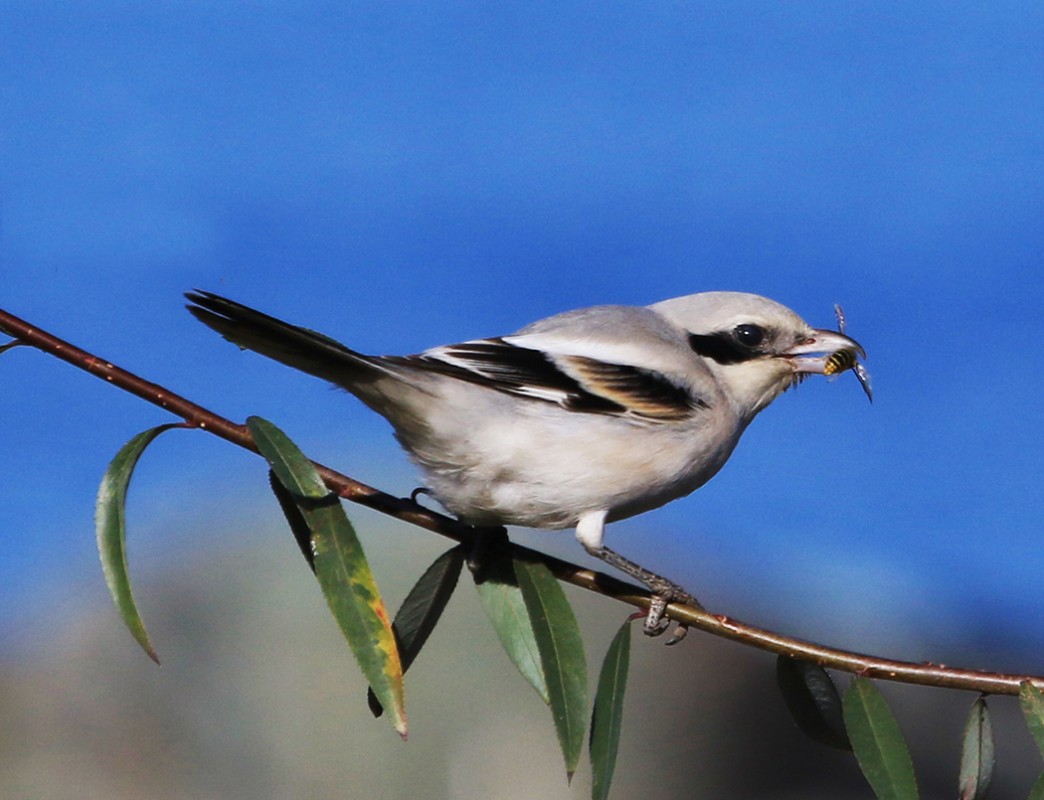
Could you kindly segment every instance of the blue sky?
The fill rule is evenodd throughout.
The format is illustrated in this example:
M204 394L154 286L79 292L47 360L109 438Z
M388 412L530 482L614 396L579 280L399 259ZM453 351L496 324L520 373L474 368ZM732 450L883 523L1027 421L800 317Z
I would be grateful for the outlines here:
M988 650L994 665L1032 670L1044 645L1040 501L1044 284L1038 271L1044 243L1044 9L1037 3L602 4L312 3L140 4L15 2L0 8L0 306L233 418L259 413L281 424L316 457L390 491L405 493L416 483L384 424L352 399L222 342L184 313L180 293L193 287L217 291L373 352L413 352L431 345L508 332L555 311L604 302L641 304L712 288L759 292L787 304L816 326L831 326L835 301L845 305L851 333L867 347L877 400L870 407L852 377L807 383L763 413L721 475L690 498L611 528L608 543L693 587L711 609L822 640L919 659L969 660ZM168 417L38 353L19 349L0 357L0 446L7 466L0 508L0 604L7 628L46 627L55 607L107 602L92 543L93 496L108 458L133 434ZM258 464L198 434L172 434L149 453L133 488L131 520L141 570L158 570L197 548L213 520L272 513ZM569 535L543 534L530 541L579 558Z

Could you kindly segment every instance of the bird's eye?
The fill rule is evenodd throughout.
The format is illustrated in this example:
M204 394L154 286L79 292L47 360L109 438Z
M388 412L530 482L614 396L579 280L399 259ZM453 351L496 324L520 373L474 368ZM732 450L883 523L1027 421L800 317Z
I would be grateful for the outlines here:
M755 324L741 324L734 329L733 334L737 342L747 347L751 348L756 347L762 343L765 337L765 332L763 328Z

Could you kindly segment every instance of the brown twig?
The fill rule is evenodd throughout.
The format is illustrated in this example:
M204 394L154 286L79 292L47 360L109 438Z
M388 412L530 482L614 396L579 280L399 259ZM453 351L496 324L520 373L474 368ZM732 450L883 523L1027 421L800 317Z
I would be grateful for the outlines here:
M681 624L774 653L813 662L823 666L868 677L915 684L999 694L1018 694L1021 683L1028 681L1044 686L1044 677L962 669L927 663L912 663L836 649L785 636L689 606L669 604L666 615ZM0 330L8 333L17 343L28 345L63 360L176 415L195 427L201 428L239 446L257 452L247 429L178 395L56 337L0 309ZM316 465L327 485L342 498L361 504L458 541L468 540L476 534L476 529L403 498L391 496L322 465ZM513 544L516 556L541 560L559 579L646 610L651 600L650 592L601 573Z

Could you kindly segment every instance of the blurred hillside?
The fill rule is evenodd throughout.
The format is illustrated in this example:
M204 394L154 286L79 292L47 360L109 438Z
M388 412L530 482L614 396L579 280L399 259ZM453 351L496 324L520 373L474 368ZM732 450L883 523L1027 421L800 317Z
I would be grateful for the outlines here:
M364 686L305 566L286 535L285 546L242 547L171 565L167 574L145 575L136 587L148 627L164 664L157 669L136 647L108 606L37 622L36 645L7 657L0 672L0 798L216 799L315 798L580 798L590 796L587 762L567 787L548 711L507 663L464 575L444 620L408 677L410 741L403 744L384 721L373 720L366 707ZM614 798L871 798L850 756L808 742L794 728L775 689L772 657L696 634L674 649L636 637ZM960 732L971 695L883 686L911 741L924 797L955 797ZM1012 700L998 699L992 703L998 735L999 774L993 798L1025 796L1040 763ZM366 542L390 603L396 604L442 544L421 534L402 548L402 534ZM592 673L622 615L622 608L571 591L587 639Z

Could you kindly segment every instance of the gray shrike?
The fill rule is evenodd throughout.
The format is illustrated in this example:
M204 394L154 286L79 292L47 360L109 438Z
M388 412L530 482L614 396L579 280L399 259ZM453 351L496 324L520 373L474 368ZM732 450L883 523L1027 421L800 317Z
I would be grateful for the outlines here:
M603 544L605 523L651 510L701 487L725 464L749 422L781 393L810 375L854 370L869 397L864 348L842 332L812 328L791 310L765 297L739 292L706 292L663 301L647 307L608 305L569 311L530 324L514 334L438 347L411 356L372 356L358 353L323 335L284 322L214 294L200 291L187 294L191 314L232 342L343 387L390 422L399 441L422 470L430 492L448 511L475 526L517 525L547 529L574 528L585 550L646 584L657 597L645 630L655 630L669 601L695 602L684 590L615 553Z

